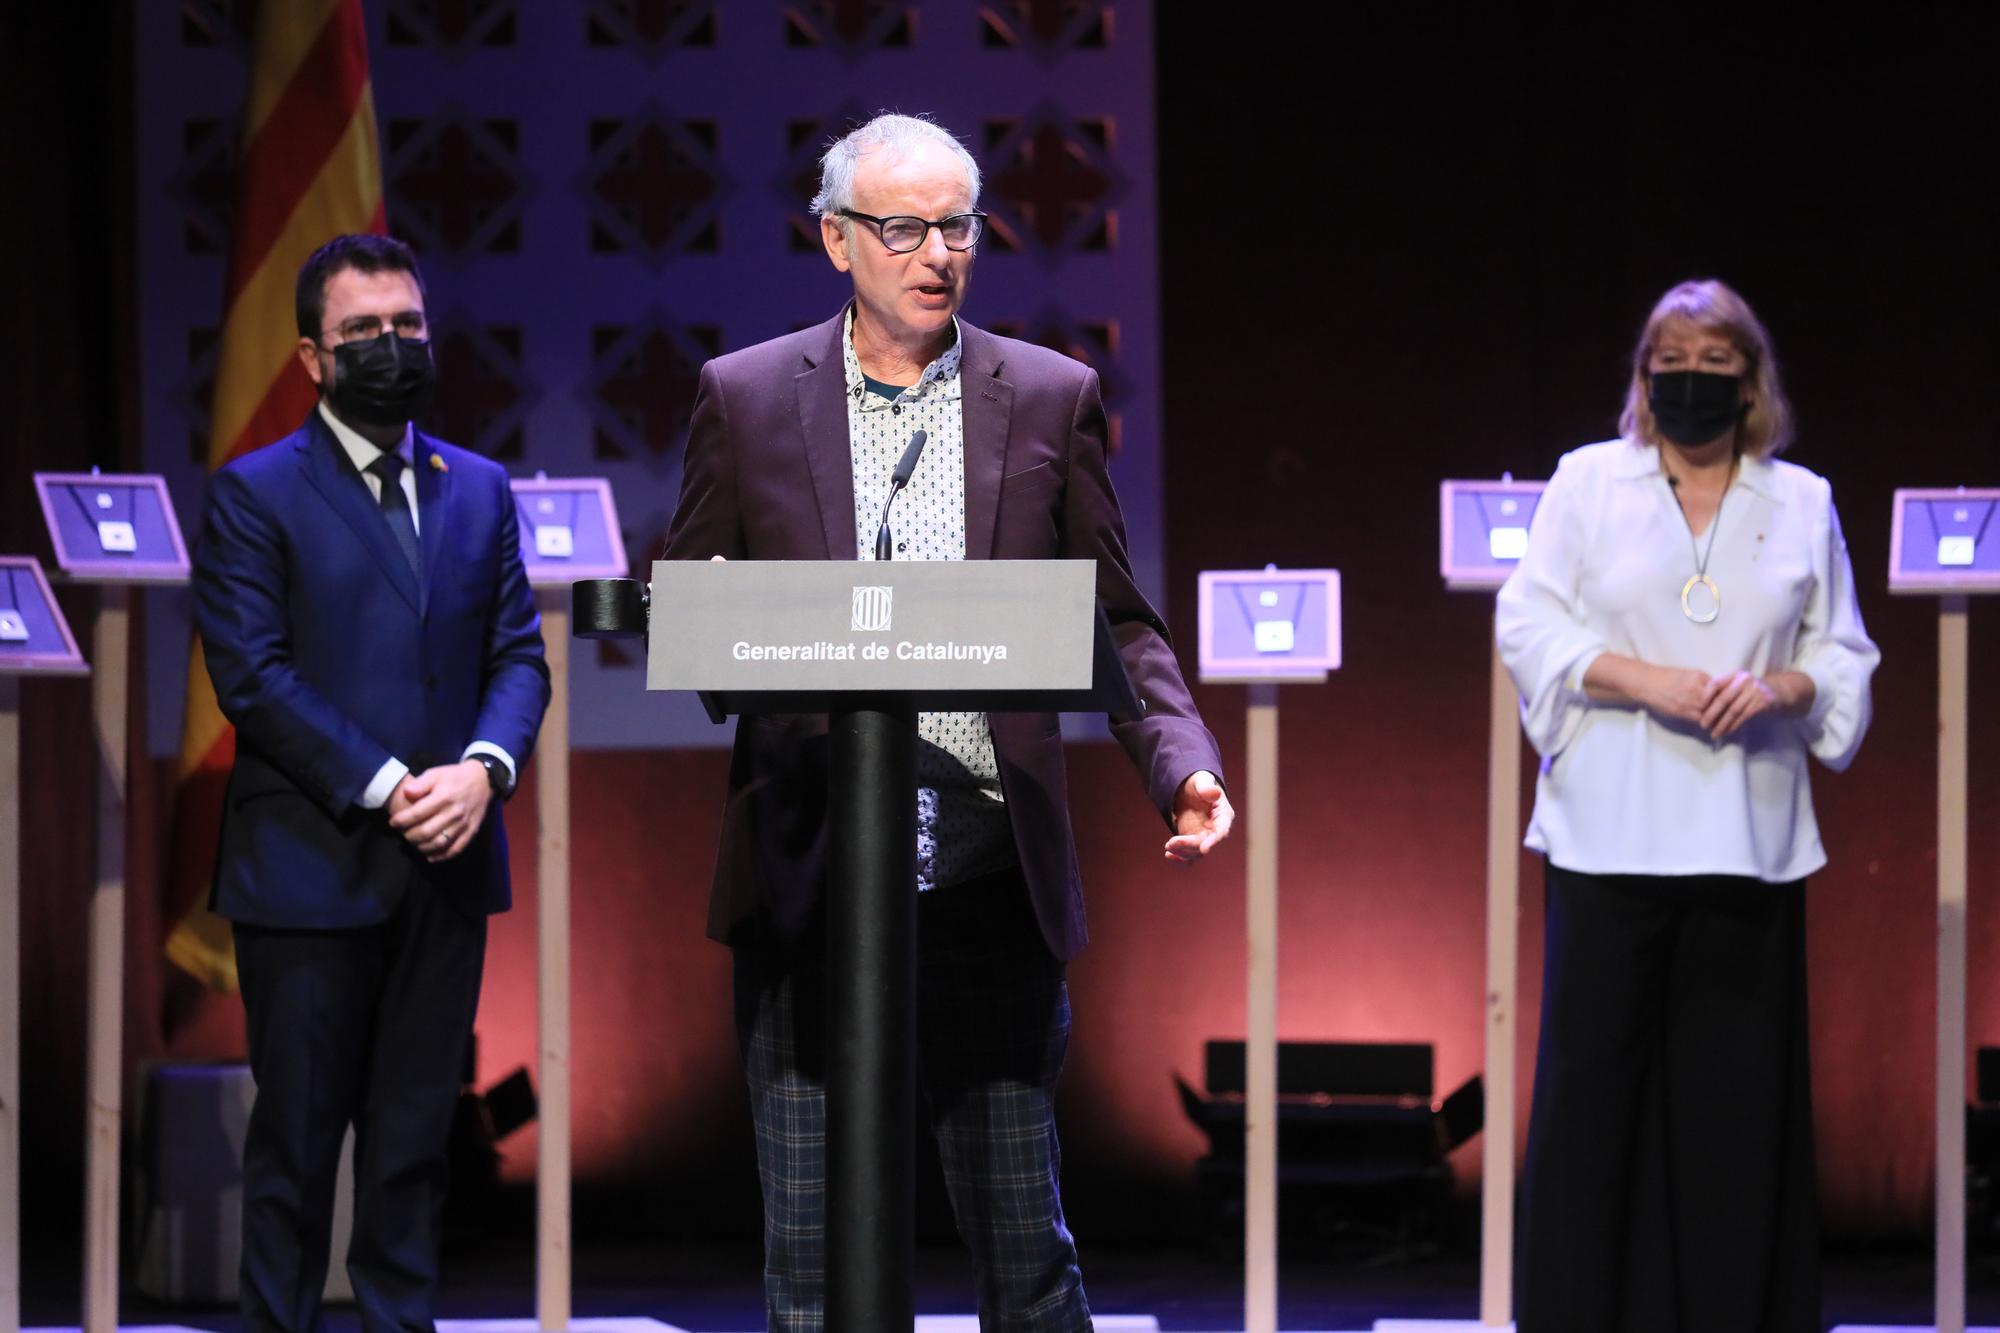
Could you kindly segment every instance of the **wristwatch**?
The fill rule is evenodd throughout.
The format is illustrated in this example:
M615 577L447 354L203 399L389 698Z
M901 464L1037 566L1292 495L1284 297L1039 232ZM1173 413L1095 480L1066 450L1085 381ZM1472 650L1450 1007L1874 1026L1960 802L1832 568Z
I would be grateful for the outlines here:
M492 794L497 799L503 799L509 794L511 787L510 775L505 764L491 753L480 752L469 756L485 768Z

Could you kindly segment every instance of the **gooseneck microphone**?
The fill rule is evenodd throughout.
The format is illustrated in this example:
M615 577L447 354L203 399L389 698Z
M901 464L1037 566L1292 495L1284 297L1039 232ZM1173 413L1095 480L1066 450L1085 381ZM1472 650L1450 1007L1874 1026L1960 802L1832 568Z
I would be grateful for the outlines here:
M892 538L888 522L890 510L896 497L912 478L927 439L927 433L919 428L913 434L892 474L890 491L883 509L875 542L875 559L882 562L891 559Z

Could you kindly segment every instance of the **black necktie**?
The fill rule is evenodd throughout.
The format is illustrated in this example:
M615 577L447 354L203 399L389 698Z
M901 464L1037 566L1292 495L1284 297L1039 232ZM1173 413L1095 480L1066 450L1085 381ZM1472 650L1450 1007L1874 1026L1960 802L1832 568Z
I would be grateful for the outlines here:
M377 476L381 481L380 507L389 527L408 561L413 574L421 581L421 548L407 497L400 483L400 477L404 464L400 456L393 453L385 453L369 464L367 470Z

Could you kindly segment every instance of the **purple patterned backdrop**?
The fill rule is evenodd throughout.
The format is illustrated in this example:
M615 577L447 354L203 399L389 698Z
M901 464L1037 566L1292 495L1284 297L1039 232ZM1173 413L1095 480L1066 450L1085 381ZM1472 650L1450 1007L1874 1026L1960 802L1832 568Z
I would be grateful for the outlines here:
M804 211L827 138L878 108L930 113L968 142L988 175L983 205L994 217L965 313L977 323L1056 347L1099 368L1113 420L1114 467L1142 585L1161 594L1159 363L1151 5L1133 0L881 3L876 0L368 0L373 76L391 228L422 251L440 338L441 394L431 425L447 438L502 459L514 473L610 477L636 569L656 552L672 511L697 370L706 357L824 319L845 294ZM183 0L137 7L137 132L144 458L168 477L185 524L196 525L246 55L250 0ZM689 701L644 695L637 655L603 644L576 652L573 735L581 748L716 744L724 738ZM175 750L186 652L186 600L161 599L151 624L153 750Z

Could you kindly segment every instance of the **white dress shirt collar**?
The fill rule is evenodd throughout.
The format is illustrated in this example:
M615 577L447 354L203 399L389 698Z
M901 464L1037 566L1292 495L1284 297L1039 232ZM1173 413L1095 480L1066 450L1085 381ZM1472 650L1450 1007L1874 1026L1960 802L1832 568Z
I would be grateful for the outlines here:
M338 418L322 398L316 409L359 472L368 475L368 467L379 457L388 452L363 436ZM403 460L406 474L414 467L413 428L406 422L402 436L394 450Z
M363 481L378 504L381 499L381 478L369 470L369 465L390 451L381 448L338 419L323 399L316 409L360 474ZM414 528L421 534L422 526L414 463L413 428L406 423L402 437L394 451L405 463L398 476L406 499Z
M1775 504L1784 504L1787 489L1777 482L1773 460L1760 455L1746 453L1740 457L1736 480L1752 491ZM1622 446L1611 469L1613 475L1628 478L1644 478L1650 476L1664 476L1657 448L1652 445L1628 440L1618 441Z
M923 398L935 388L952 397L963 356L964 343L955 315L952 321L952 341L945 351L926 366L916 384L906 387L896 401L907 402ZM842 338L843 370L848 392L864 412L888 409L891 402L865 392L865 378L853 343L854 307L850 302L844 319Z

